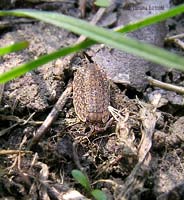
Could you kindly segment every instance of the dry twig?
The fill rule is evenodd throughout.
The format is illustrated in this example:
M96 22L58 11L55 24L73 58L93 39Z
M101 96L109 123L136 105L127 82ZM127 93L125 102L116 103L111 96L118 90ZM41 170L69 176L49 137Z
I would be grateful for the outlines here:
M178 86L171 84L165 83L152 78L153 77L147 77L147 79L152 86L153 84L153 86L161 88L172 91L182 94L184 94L184 87Z
M30 151L16 150L0 150L0 155L9 155L16 154L20 154L33 153Z
M180 39L184 38L184 33L181 33L183 34L179 34L174 36L167 37L165 40L165 42L170 43L171 43L171 42L175 44L179 47L184 50L184 42L180 40Z
M60 111L62 110L68 98L71 94L72 90L72 86L71 82L70 82L65 90L62 94L53 108L43 123L40 127L36 132L34 137L33 138L31 142L30 147L38 142L39 142L40 139L46 132L50 127L52 123L55 119L57 116L59 112Z

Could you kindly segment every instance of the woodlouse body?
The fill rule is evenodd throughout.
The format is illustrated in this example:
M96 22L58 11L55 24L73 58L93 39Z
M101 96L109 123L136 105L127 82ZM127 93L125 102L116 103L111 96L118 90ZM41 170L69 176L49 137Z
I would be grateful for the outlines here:
M109 118L109 114L108 107L110 103L110 91L109 82L106 77L106 75L103 70L100 69L97 65L93 64L89 64L85 66L78 69L74 77L73 86L73 102L76 114L77 114L81 121L85 122L98 123L106 123Z

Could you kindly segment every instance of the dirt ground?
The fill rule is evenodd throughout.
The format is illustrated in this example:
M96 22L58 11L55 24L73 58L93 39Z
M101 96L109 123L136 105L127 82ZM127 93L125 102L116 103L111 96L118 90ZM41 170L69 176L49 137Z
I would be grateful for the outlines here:
M64 58L60 58L5 84L1 89L0 100L0 200L24 200L93 199L73 178L70 172L74 169L78 169L84 172L89 178L92 188L101 189L107 196L108 200L128 199L133 200L184 200L184 106L183 93L162 89L162 83L159 88L147 79L148 75L162 82L184 87L184 73L176 70L167 69L131 55L100 45L96 45L86 51ZM78 36L60 28L31 19L8 17L0 19L0 47L5 46L18 41L27 40L30 44L28 49L7 55L0 58L0 73L20 64L74 43L78 40ZM112 122L106 130L88 134L92 129L90 125L80 121L74 110L72 92L72 82L76 69L87 62L85 57L90 57L91 61L95 62L105 70L110 83L110 109ZM91 21L97 11L90 1L82 8L76 0L64 1L18 1L0 1L0 9L31 8L54 11ZM180 34L184 32L184 15L180 15L163 23L146 28L141 32L130 33L130 36L145 40L156 45L163 46L169 50L184 56L182 48L175 44L171 43L164 44L164 39L169 36ZM121 11L129 4L121 4L121 0L116 2L100 20L97 24L105 27L112 28L122 24L124 12ZM47 117L52 117L52 108L59 109L58 115L49 128L45 129L42 124ZM173 6L183 2L174 0L169 4ZM36 137L40 132L44 132L42 137ZM139 3L135 1L133 5Z

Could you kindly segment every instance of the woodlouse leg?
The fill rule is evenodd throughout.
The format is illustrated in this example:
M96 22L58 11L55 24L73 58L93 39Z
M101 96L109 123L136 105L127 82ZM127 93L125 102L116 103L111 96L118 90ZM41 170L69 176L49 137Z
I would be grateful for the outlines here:
M95 126L95 129L96 133L103 132L107 130L107 128L108 128L112 125L113 119L114 118L110 118L107 122L105 126L106 127L101 127Z
M89 136L95 135L102 132L106 131L107 129L108 128L112 125L113 119L114 118L110 118L107 122L105 126L106 127L99 127L98 125L94 125L90 126L90 131L85 134L89 137L91 137Z
M93 134L95 131L95 126L91 124L89 126L90 130L88 132L87 131L85 135L88 137L90 137L92 134L93 136Z

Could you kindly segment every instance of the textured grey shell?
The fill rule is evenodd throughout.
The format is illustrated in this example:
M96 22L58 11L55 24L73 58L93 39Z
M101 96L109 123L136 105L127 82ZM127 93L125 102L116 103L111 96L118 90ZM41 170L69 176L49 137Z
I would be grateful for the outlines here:
M77 114L80 120L84 122L101 123L105 123L109 118L109 114L108 107L110 103L110 90L109 83L106 77L106 75L97 65L93 64L89 64L78 69L74 77L73 86L73 102L76 114Z

